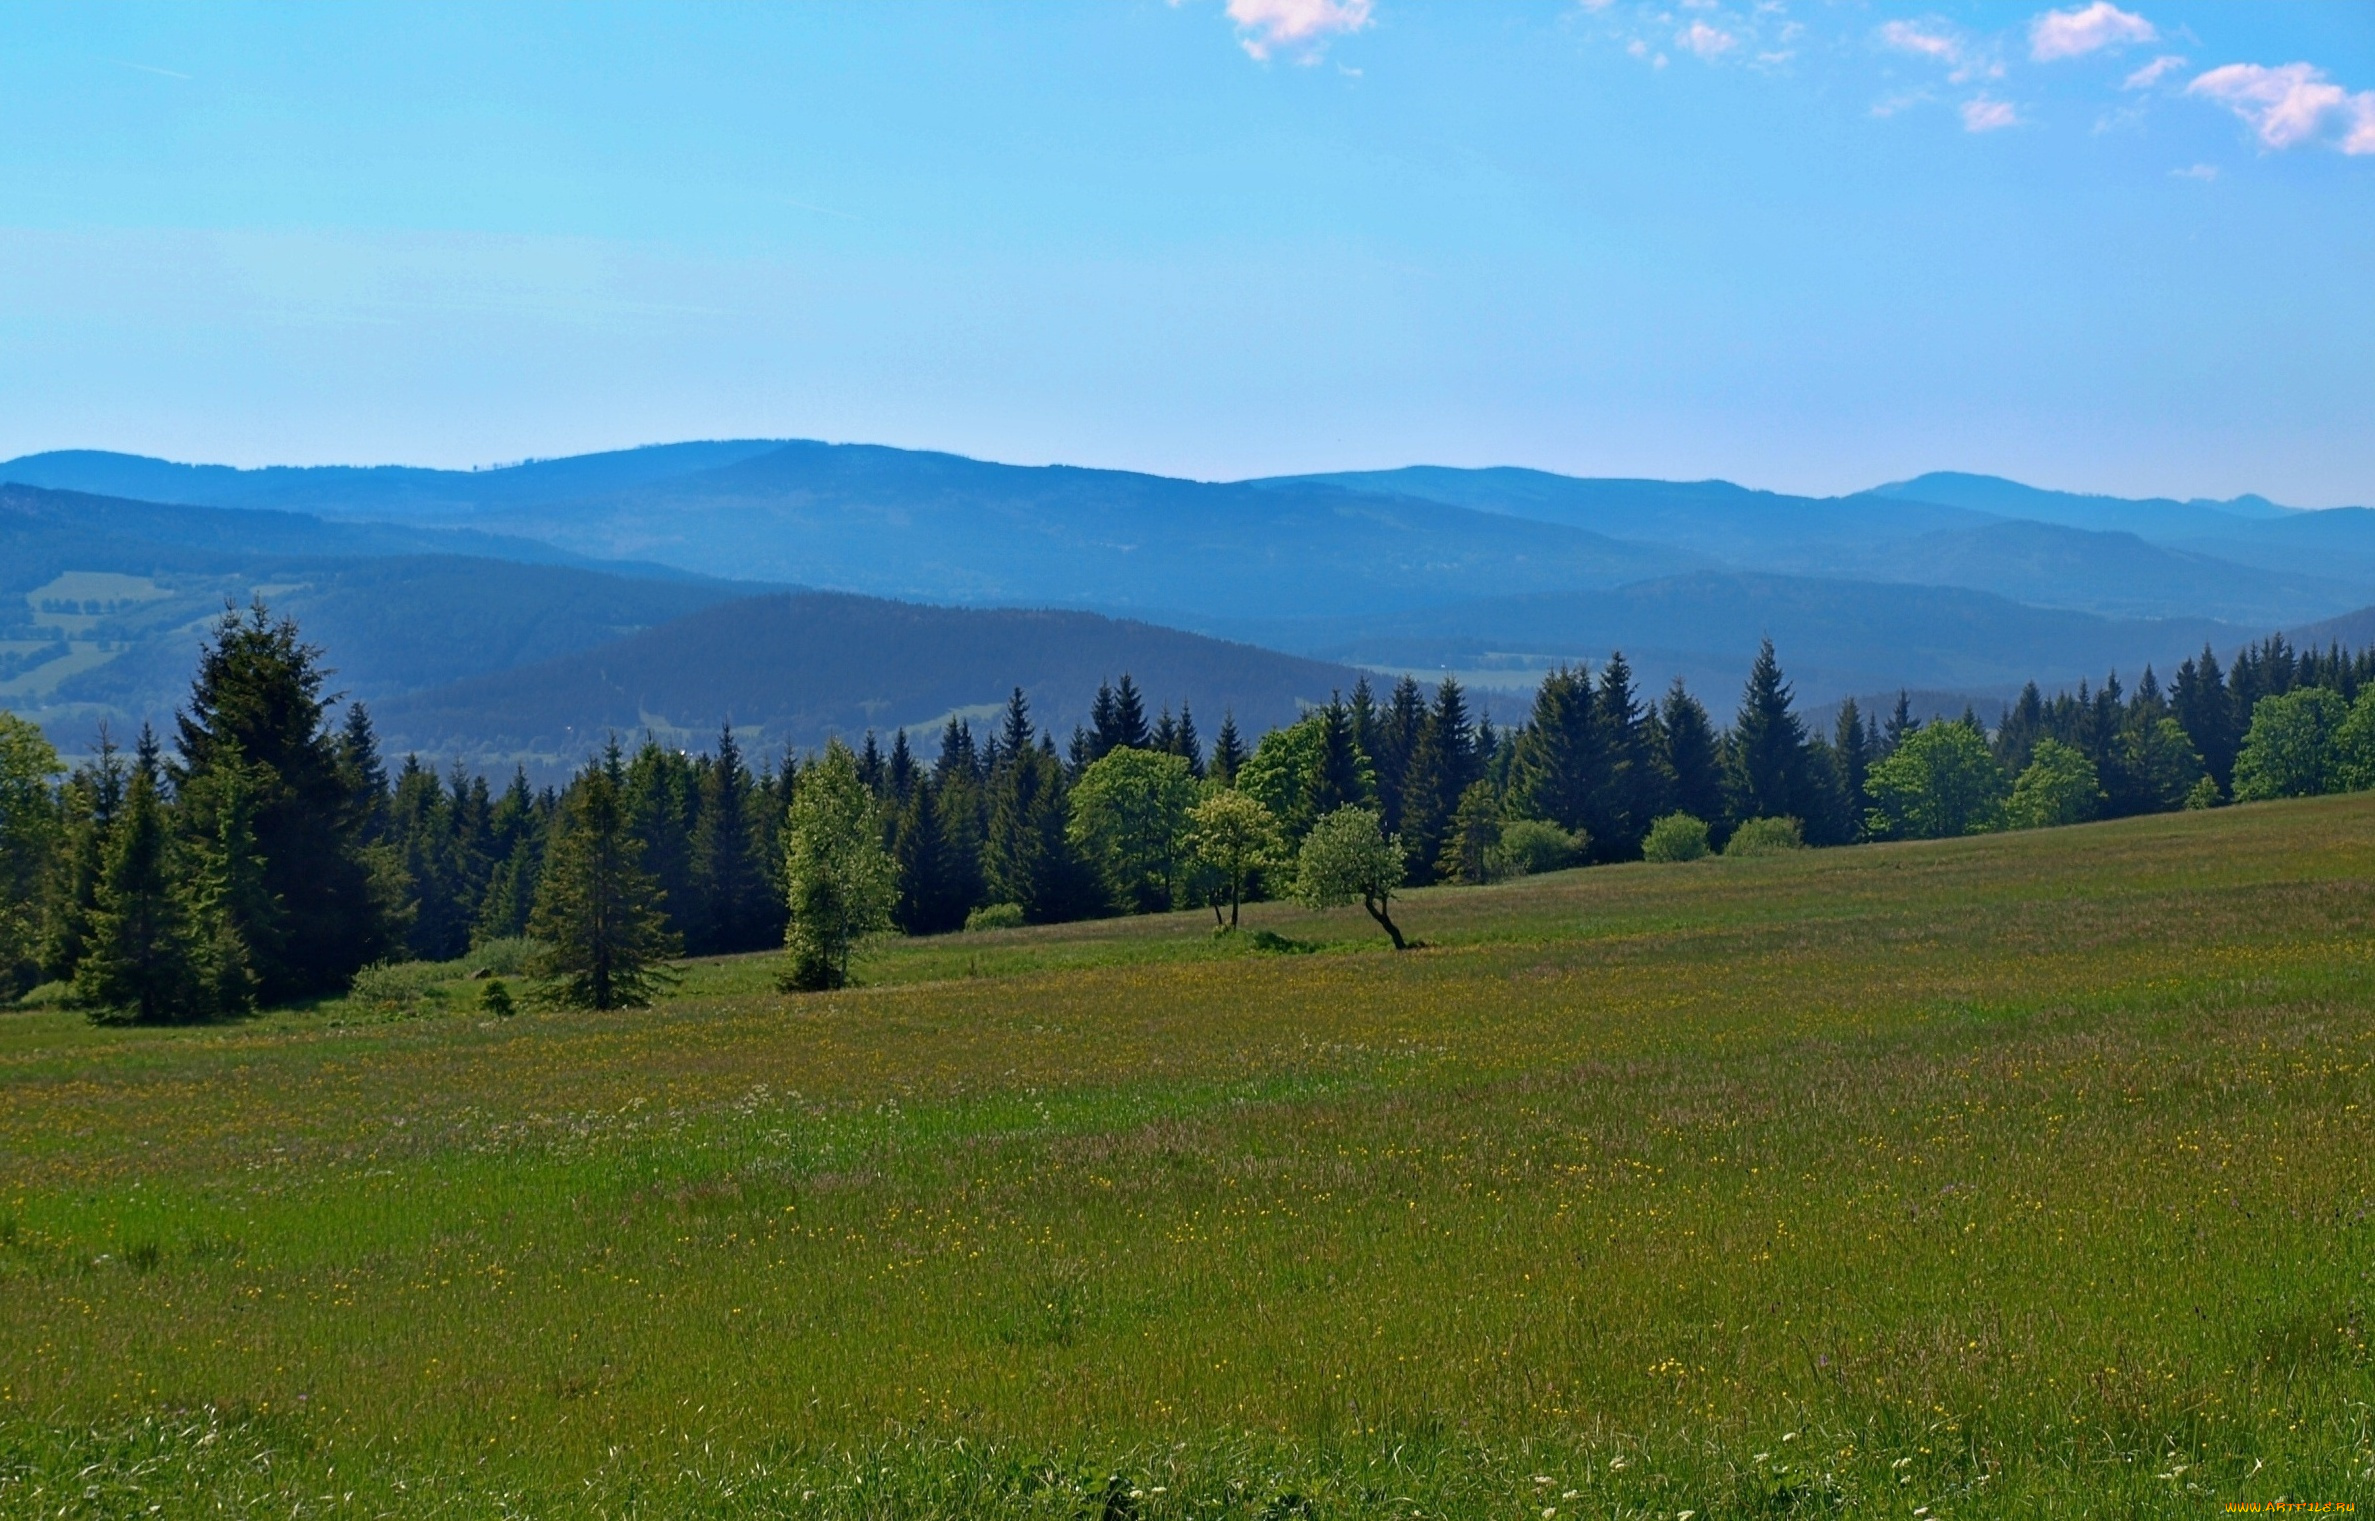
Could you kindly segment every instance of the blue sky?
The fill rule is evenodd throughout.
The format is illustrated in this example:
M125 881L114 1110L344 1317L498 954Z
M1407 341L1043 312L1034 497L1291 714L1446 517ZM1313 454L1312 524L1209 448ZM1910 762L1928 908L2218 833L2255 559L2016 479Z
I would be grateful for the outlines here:
M97 446L216 461L481 463L688 437L807 435L1217 477L1427 461L1738 481L1827 493L1936 468L1987 470L2081 490L2375 502L2375 5L1887 6L1800 1L1429 6L1396 0L1111 0L1093 5L709 7L11 7L0 11L0 453Z

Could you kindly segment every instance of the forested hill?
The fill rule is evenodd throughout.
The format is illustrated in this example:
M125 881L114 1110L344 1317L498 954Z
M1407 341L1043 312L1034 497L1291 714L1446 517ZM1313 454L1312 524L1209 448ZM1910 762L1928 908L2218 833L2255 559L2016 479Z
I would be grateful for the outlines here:
M1358 673L1344 667L1126 620L1068 611L979 610L915 605L840 594L804 593L734 600L591 650L384 702L373 709L388 749L575 764L608 733L652 732L675 742L704 745L729 718L752 747L815 747L829 736L936 727L951 712L976 709L985 718L1019 684L1042 728L1061 736L1087 718L1098 686L1129 673L1152 704L1186 702L1208 737L1230 713L1246 735L1295 721L1303 707L1350 688Z

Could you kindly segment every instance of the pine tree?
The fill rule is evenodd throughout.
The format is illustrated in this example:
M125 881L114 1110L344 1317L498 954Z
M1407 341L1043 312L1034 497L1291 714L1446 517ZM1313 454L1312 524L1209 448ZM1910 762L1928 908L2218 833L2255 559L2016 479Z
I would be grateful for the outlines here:
M1224 709L1224 721L1215 739L1208 770L1209 778L1223 786L1232 786L1247 754L1233 720L1233 712Z
M376 843L385 837L389 786L372 722L366 709L359 701L347 707L340 742L340 758L349 775L349 788L355 800L355 827L358 837L366 843Z
M472 945L525 936L540 871L549 810L530 790L522 767L490 812L490 876L472 925Z
M1882 735L1881 755L1875 756L1876 760L1894 752L1906 738L1921 727L1920 721L1913 716L1910 706L1909 695L1904 689L1900 689L1893 709L1885 724Z
M1187 760L1192 775L1200 779L1205 776L1205 765L1200 740L1189 705L1182 702L1177 726L1173 733L1169 751Z
M121 813L129 774L108 728L102 723L97 734L97 756L71 774L63 795L66 834L61 882L55 890L41 953L43 974L53 980L71 980L87 948L114 831Z
M1103 749L1126 748L1145 749L1149 747L1149 731L1145 715L1142 695L1135 686L1131 676L1126 671L1121 677L1114 694L1112 722L1112 732Z
M919 786L909 793L896 818L891 849L897 888L892 920L901 931L912 936L935 934L961 928L972 904L961 897L949 862L949 837L931 787Z
M2222 791L2230 789L2233 763L2240 746L2242 725L2238 720L2236 705L2214 653L2207 643L2198 658L2186 661L2178 670L2172 697L2172 712Z
M951 716L944 727L939 754L934 766L934 781L944 787L955 777L960 776L969 781L978 781L981 776L975 745L969 724Z
M1835 724L1833 750L1842 802L1847 811L1850 838L1860 836L1864 817L1870 808L1865 788L1871 760L1870 739L1855 699L1849 696L1842 704Z
M910 747L904 727L896 731L893 745L885 769L885 786L888 796L904 802L916 784L920 771Z
M868 792L878 798L884 793L886 782L886 768L873 731L869 729L865 734L862 748L857 757L856 768L858 779Z
M1406 675L1398 680L1387 706L1377 719L1375 748L1371 752L1377 775L1380 809L1387 834L1402 831L1409 771L1427 718L1426 702L1415 680Z
M203 651L189 704L179 718L175 784L203 807L215 791L200 784L217 768L252 764L261 770L252 825L268 900L278 905L279 923L233 926L254 962L260 997L270 1002L342 988L354 971L399 946L403 908L367 852L366 826L371 814L366 780L349 756L347 744L326 726L319 650L303 642L293 621L273 618L259 600L245 618L227 610ZM214 835L216 821L201 816L190 820L196 834Z
M1091 707L1090 727L1085 731L1076 726L1073 747L1076 755L1075 766L1076 771L1100 758L1113 747L1116 725L1114 693L1109 683L1101 682Z
M111 839L86 948L74 975L75 998L99 1018L127 1018L140 1023L179 1023L204 1018L211 1012L208 982L172 836L153 769L136 767L125 795L122 820Z
M984 874L992 901L1017 903L1030 923L1051 923L1093 916L1106 910L1102 884L1068 839L1068 813L1063 770L1050 753L1027 745L1003 766L993 785L983 854Z
M1430 878L1462 795L1476 778L1474 740L1463 692L1454 678L1446 677L1438 688L1436 702L1421 725L1404 782L1403 814L1399 833L1411 853L1414 879L1422 884Z
M1344 806L1371 802L1363 775L1365 758L1355 744L1349 712L1340 700L1332 699L1328 705L1316 711L1318 741L1304 795L1311 817L1322 816Z
M1004 716L1002 732L998 739L1003 754L1008 760L1018 757L1030 748L1033 737L1033 728L1029 718L1029 706L1021 687L1015 686L1012 691Z
M1594 855L1606 861L1637 858L1661 792L1647 734L1642 724L1628 663L1619 651L1612 654L1601 675L1598 691L1592 700L1598 767L1583 824Z
M1791 707L1792 692L1779 667L1771 640L1763 640L1743 694L1742 704L1731 737L1727 780L1731 815L1735 823L1762 817L1795 817L1805 822L1817 800L1811 791L1804 731Z
M1722 749L1706 710L1676 677L1660 705L1658 731L1661 752L1657 758L1664 785L1664 809L1685 813L1719 830L1724 820Z
M1529 719L1512 744L1509 787L1512 804L1527 817L1547 820L1572 833L1585 827L1601 770L1596 706L1587 676L1562 665L1552 670L1537 687Z
M756 850L758 839L753 817L753 780L745 769L730 723L721 728L715 756L702 772L692 852L692 930L685 938L694 954L723 954L761 949L774 938L766 903L771 895L767 872ZM893 761L907 758L903 733Z
M602 761L582 770L563 798L554 823L529 928L542 947L533 970L548 981L548 997L563 1005L604 1010L646 1004L664 976L659 964L679 952L680 943L668 927L661 887L640 863L645 847L629 823L621 792L615 742Z
M621 798L629 826L642 845L640 865L658 884L669 930L681 941L693 937L700 911L699 897L694 881L694 839L699 801L698 781L688 758L681 751L663 747L648 735L624 770Z

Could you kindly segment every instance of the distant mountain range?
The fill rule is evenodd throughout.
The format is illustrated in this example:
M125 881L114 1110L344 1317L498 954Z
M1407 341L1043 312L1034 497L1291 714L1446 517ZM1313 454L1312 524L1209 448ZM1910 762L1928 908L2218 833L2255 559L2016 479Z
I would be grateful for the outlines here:
M376 708L381 730L393 747L568 765L600 745L607 734L651 732L667 742L703 746L729 718L753 745L816 747L829 736L907 730L932 755L945 719L961 715L990 733L1008 691L1022 687L1038 726L1065 742L1073 726L1087 721L1096 689L1128 672L1145 694L1151 721L1157 707L1189 707L1207 744L1230 714L1248 737L1295 719L1304 708L1352 687L1357 671L1132 621L1073 611L990 610L924 606L840 594L804 593L737 599L592 649L394 699Z
M1248 657L1209 640L1177 674L1179 695L1243 690L1242 720L1317 695L1349 665L1462 673L1521 689L1549 665L1627 651L1646 684L1680 673L1723 708L1760 635L1771 634L1808 702L1906 685L1986 701L2032 678L2051 683L2169 663L2208 642L2223 650L2276 628L2340 628L2375 599L2375 511L2295 511L2252 496L2220 502L2135 501L2041 490L1992 477L1935 473L1839 498L1806 498L1711 482L1576 479L1532 470L1428 467L1219 483L1069 467L1016 467L926 452L794 440L684 443L466 472L387 467L228 469L88 451L33 455L1 466L0 573L0 635L0 701L64 727L161 714L178 695L200 627L222 604L262 590L326 646L344 681L425 745L561 746L622 720L692 733L731 711L799 743L891 713L902 723L994 702L1013 681L1039 685L1059 719L1095 687L1088 666L1155 657L1109 630L1160 624L1301 656L1240 690L1225 673ZM924 619L870 658L728 662L759 687L722 685L720 628L745 615L807 643L866 639L868 598L975 608L1067 609L1108 619L1036 625L1030 650L960 621ZM1029 667L993 681L980 663L925 661L925 633L981 644ZM1051 628L1098 655L1077 667L1054 662ZM804 589L851 594L838 601L749 597Z

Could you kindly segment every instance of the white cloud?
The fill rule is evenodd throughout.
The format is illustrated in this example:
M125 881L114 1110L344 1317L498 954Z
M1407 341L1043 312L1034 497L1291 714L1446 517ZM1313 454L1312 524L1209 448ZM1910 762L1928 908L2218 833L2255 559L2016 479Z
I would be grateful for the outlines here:
M1944 33L1926 30L1918 23L1892 19L1879 29L1879 38L1885 46L1952 64L1961 62L1963 55L1962 44L1954 37Z
M1959 109L1966 131L1976 133L1992 131L2019 125L2020 121L2015 108L2011 103L1981 95L1965 102Z
M2156 41L2159 35L2151 23L2139 15L2121 10L2106 0L2094 0L2090 5L2065 11L2048 11L2033 19L2030 29L2031 57L2038 62L2078 57L2108 47Z
M2188 167L2169 171L2171 177L2183 178L2206 182L2214 180L2218 177L2220 171L2215 165L2199 163Z
M1884 46L1950 66L1950 82L1963 83L1977 78L2001 78L2004 70L1989 47L1975 47L1958 33L1917 22L1893 20L1883 24L1876 35Z
M2128 75L2123 82L2122 88L2126 90L2138 90L2150 88L2171 72L2184 66L2187 60L2182 55L2162 55Z
M1705 60L1713 60L1737 46L1737 39L1727 32L1701 21L1694 21L1690 26L1677 34L1677 44Z
M1316 63L1331 38L1359 32L1372 23L1372 0L1229 0L1225 11L1240 33L1240 45L1256 61L1267 61L1276 50L1297 49L1297 62Z
M2312 65L2298 62L2274 67L2249 64L2228 64L2201 74L2187 86L2187 93L2227 107L2250 126L2264 147L2282 150L2318 140L2334 124L2343 134L2338 145L2347 154L2375 154L2375 92L2348 93Z

